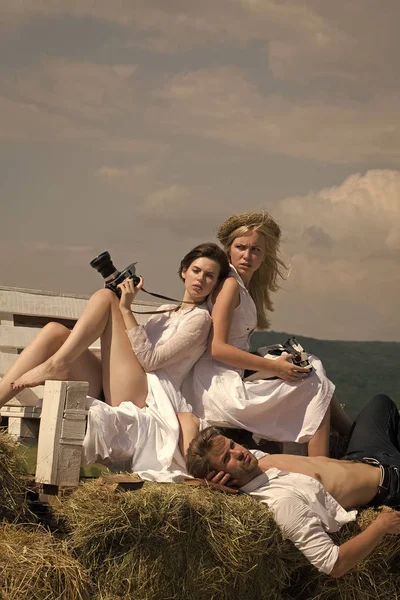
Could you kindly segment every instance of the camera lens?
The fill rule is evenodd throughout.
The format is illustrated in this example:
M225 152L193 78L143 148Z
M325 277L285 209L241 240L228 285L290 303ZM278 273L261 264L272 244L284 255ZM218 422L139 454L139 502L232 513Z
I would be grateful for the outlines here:
M90 266L97 270L103 277L103 278L107 278L111 275L116 272L116 268L113 264L108 251L107 251L100 254L90 262Z

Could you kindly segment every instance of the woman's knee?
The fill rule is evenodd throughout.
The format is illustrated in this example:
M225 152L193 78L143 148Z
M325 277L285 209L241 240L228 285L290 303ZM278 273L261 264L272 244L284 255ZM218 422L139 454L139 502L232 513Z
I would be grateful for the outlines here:
M55 322L48 322L42 329L42 333L47 336L52 340L63 343L67 339L70 334L70 330L65 326L59 323Z
M55 322L48 322L41 330L39 336L41 340L52 353L56 352L64 343L70 334L70 330L62 324Z
M111 289L106 288L102 288L94 293L91 297L91 300L94 299L98 301L98 302L102 302L110 306L116 303L118 304L118 299L115 293L110 290Z

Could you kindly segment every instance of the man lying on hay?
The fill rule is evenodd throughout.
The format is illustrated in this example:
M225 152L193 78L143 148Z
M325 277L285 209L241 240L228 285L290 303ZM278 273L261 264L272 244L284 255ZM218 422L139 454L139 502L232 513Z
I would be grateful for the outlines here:
M339 546L335 545L327 533L338 531L344 524L355 520L357 511L349 509L359 506L400 506L400 438L399 413L393 401L387 395L378 395L369 401L357 417L345 457L339 460L322 457L309 457L281 454L269 455L259 451L252 452L220 434L216 429L210 427L198 433L197 417L189 413L180 413L179 418L181 424L183 449L187 449L186 461L189 473L198 478L204 478L217 483L234 486L268 505L285 538L289 538L318 570L335 577L341 577L367 556L378 544L386 534L400 534L400 511L388 511L380 513L376 520L361 533Z

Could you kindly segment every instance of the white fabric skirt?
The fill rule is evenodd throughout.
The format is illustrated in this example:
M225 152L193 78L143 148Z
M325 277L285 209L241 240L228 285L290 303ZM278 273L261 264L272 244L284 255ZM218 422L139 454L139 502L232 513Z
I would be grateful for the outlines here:
M333 383L327 378L324 367L319 359L312 355L308 356L314 370L302 381L292 383L278 379L243 382L241 370L232 368L213 359L205 353L196 364L183 386L183 393L192 404L194 413L200 417L212 422L225 422L231 426L246 429L258 436L272 440L303 443L309 441L318 428L329 406L335 387Z
M116 408L94 398L88 414L88 425L83 445L83 459L85 463L108 459L114 463L130 462L132 471L139 473L143 478L159 481L174 481L186 475L185 463L178 446L179 438L179 423L175 413L192 411L190 407L168 379L159 372L157 375L153 373L148 374L148 395L145 408L141 409L130 402L124 402Z

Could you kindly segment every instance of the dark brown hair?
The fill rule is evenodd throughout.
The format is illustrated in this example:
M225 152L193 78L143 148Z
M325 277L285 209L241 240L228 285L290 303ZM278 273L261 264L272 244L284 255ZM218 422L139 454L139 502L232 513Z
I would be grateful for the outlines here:
M209 455L212 450L214 441L217 436L220 435L219 431L213 427L208 427L200 432L191 442L187 451L186 462L188 473L194 477L199 478L203 478L207 476L209 472L213 470L210 461Z
M224 251L215 243L204 243L197 246L184 256L180 264L178 272L179 276L183 281L182 272L183 270L187 270L194 261L200 258L208 258L214 261L219 265L220 269L218 280L226 279L230 269L229 261Z

